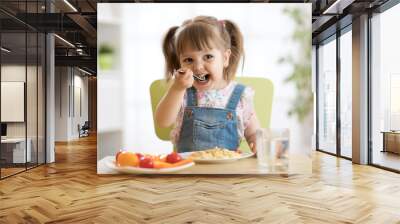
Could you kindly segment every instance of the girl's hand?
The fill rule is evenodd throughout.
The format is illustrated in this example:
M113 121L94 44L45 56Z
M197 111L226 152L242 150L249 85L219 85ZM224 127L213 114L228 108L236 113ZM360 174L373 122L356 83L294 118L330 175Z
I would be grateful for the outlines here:
M252 143L249 143L249 146L251 150L255 155L256 153L256 144L254 142L250 142ZM236 152L240 154L243 153L240 149L241 148L237 148L236 151Z
M249 145L251 150L252 150L252 152L256 154L256 146L255 142L251 142Z
M194 80L193 76L193 72L189 69L182 69L182 68L174 72L174 78L175 76L174 82L172 86L172 88L179 90L185 90L193 85Z

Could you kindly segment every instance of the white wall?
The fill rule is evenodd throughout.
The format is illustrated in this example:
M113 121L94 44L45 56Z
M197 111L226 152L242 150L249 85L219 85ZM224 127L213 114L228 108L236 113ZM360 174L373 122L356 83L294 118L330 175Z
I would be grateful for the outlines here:
M84 122L88 120L88 80L79 70L68 67L56 67L55 88L55 141L67 141L79 138L78 137L78 124L83 125ZM76 105L81 105L82 113L79 113L79 107ZM79 89L81 97L79 99ZM78 103L80 99L82 103Z
M32 74L36 74L36 67L30 66L25 67L25 65L1 65L1 81L11 81L26 82L25 77L26 79L26 71L28 76ZM7 137L25 137L25 122L7 122ZM28 127L28 138L30 133L36 132L36 125L31 123L32 121L36 121L37 117L36 118L36 114L32 113L36 108L36 103L30 107L27 116L29 124ZM36 99L36 88L34 89L29 88L27 94L28 98L27 103L33 102L32 97ZM30 78L29 83L35 85L37 84L30 82L34 82ZM6 110L8 108L2 108L2 110Z
M68 132L67 128L68 107L68 83L69 85L68 76L68 67L56 67L55 70L55 141L67 141L68 137L67 132Z
M24 102L22 108L18 108L22 114L26 114L26 120L21 122L7 122L7 137L12 138L19 138L27 136L31 143L30 147L31 149L32 161L36 161L37 153L39 154L38 158L40 163L44 162L44 153L45 147L44 136L45 132L44 127L45 123L44 116L44 102L45 98L44 93L44 84L43 80L44 76L41 66L28 66L16 64L5 64L1 66L2 82L24 82L26 87L26 107ZM13 113L17 113L15 108L8 108L3 106L0 110ZM3 98L8 96L2 95Z
M73 96L74 102L74 106L72 115L73 115L72 124L72 128L71 132L74 139L75 138L79 135L77 127L78 124L83 125L85 121L88 121L88 77L86 76L82 76L80 75L84 73L78 73L77 75L78 70L75 70L74 81L73 86L74 84L74 93L72 94L76 94Z
M26 69L28 69L28 75L32 69L32 67L30 67L26 68L24 64L24 66L20 65L2 65L1 68L1 81L14 81L25 82ZM25 137L25 123L23 122L7 122L7 136L10 137ZM1 108L1 110L7 110L7 108Z
M159 140L155 134L151 109L149 87L152 81L163 78L164 70L164 60L161 47L162 38L169 27L181 25L184 20L200 15L210 15L222 19L230 19L238 24L244 36L246 59L243 72L238 68L238 76L248 76L265 77L273 81L275 90L271 123L271 127L277 128L288 127L291 131L291 143L296 150L303 150L307 147L311 148L311 135L304 137L304 127L293 117L289 117L287 113L296 94L294 85L284 83L292 68L285 64L278 64L278 58L291 54L295 57L300 49L290 40L295 25L288 15L283 14L283 8L287 6L298 7L308 13L311 18L311 4L232 4L228 6L224 4L98 4L98 18L99 22L98 33L100 39L111 34L103 32L107 26L121 27L121 33L115 32L113 34L115 41L121 39L120 61L121 65L118 69L122 69L122 73L113 74L113 78L118 80L122 88L109 89L114 82L109 82L108 89L113 94L122 91L121 103L113 105L122 106L123 144L124 149L134 151L164 153L172 151L172 143ZM115 119L111 114L114 107L99 110L99 132L103 131L100 127L115 124L108 119ZM99 85L98 102L100 108L103 101L102 94L107 95L102 88L102 83L108 81L109 72L99 71L98 80ZM313 128L311 121L310 131L312 134ZM305 146L302 138L307 138ZM110 16L113 20L107 20Z

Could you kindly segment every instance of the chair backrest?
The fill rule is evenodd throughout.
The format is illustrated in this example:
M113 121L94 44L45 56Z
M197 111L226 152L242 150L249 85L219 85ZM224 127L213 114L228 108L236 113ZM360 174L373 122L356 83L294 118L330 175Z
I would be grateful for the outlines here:
M90 125L89 121L85 121L84 126L83 124L82 129L89 129L90 127Z
M159 102L164 95L169 86L165 79L161 79L163 80L156 80L151 84L150 89L151 102L152 106L153 118L153 122L156 134L159 139L167 141L170 140L169 134L172 128L173 127L167 128L162 128L157 126L155 120L155 114L156 108Z
M265 128L269 127L272 109L273 91L273 84L270 80L265 78L251 77L237 77L236 81L252 88L255 92L254 100L254 104L257 116L259 120L261 127ZM168 83L164 80L156 80L151 84L150 89L151 100L153 116L153 121L156 108L159 102L165 93L168 88ZM172 128L162 128L158 127L154 121L154 125L156 134L159 139L168 141L170 138L169 134ZM244 140L240 146L243 151L250 150Z

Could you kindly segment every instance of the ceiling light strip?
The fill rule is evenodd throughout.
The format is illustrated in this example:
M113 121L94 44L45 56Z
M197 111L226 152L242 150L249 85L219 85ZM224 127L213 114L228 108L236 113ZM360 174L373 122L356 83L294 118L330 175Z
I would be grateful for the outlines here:
M78 67L77 66L78 70L80 70L82 72L91 76L92 74L87 71L84 70Z
M74 48L75 48L75 45L74 45L65 39L60 36L56 34L54 34L54 36L61 40L65 43Z
M353 3L356 0L337 0L325 10L324 11L322 14L326 15L327 14L342 14L344 9Z
M6 48L2 47L1 47L0 49L5 52L10 53L12 51Z
M336 0L334 3L325 10L324 11L322 14L326 14L330 12L330 10L331 10L337 6L337 5L340 1L341 0Z
M67 1L69 0L64 0L64 1L74 12L78 12L78 10L69 2Z

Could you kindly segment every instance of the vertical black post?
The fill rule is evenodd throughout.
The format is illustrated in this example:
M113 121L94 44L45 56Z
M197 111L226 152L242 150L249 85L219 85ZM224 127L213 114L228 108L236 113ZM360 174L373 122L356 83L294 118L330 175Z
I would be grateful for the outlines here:
M44 115L45 113L44 120L45 123L44 128L44 137L43 135L44 141L44 163L47 163L47 78L48 74L47 69L47 45L48 41L47 40L48 34L46 31L44 34L44 91L45 89L44 96ZM48 13L48 5L50 4L49 1L51 0L45 0L45 13Z
M25 76L24 95L24 113L25 133L25 170L27 170L27 150L28 146L27 137L27 113L27 85L28 77L27 79L28 68L27 70L28 64L28 27L26 22L25 24L25 68ZM27 21L27 12L28 14L27 7L27 0L25 0L25 21Z
M40 165L39 164L39 136L38 138L39 132L39 108L39 90L38 79L39 73L38 75L39 59L39 30L37 30L36 33L36 77L36 166ZM39 14L39 9L38 4L39 6L39 1L37 0L36 3L36 13Z
M340 105L341 101L341 90L340 86L341 82L341 74L340 53L340 31L338 25L336 28L336 80L336 152L337 156L341 157L341 113L340 115L341 109Z
M367 27L367 45L368 49L367 58L367 81L368 85L367 94L367 109L368 107L367 114L367 118L368 122L367 126L368 138L367 136L368 141L368 145L366 146L368 147L367 164L372 164L373 162L373 151L372 130L372 115L373 117L372 110L372 90L373 92L372 85L372 67L371 63L372 49L372 31L371 27L372 13L371 11L368 12Z
M319 150L319 64L318 66L319 60L319 52L318 54L319 48L319 44L317 44L316 47L316 70L315 74L316 78L316 115L316 149Z

